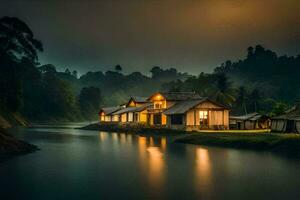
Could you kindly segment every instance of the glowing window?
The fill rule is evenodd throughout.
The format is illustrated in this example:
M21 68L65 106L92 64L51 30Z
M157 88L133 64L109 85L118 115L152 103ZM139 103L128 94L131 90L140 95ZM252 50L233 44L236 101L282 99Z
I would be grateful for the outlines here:
M207 125L208 123L208 111L199 111L200 125Z
M162 107L162 102L157 102L155 103L154 104L154 108L157 109L161 109Z

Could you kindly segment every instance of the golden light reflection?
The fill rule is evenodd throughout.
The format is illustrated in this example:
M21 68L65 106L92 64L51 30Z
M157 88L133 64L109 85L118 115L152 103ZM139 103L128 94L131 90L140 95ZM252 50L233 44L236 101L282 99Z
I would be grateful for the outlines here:
M161 190L163 182L164 182L164 171L165 165L164 154L164 150L166 147L166 139L162 140L161 138L155 138L155 142L153 137L138 137L138 143L140 159L139 159L141 170L146 170L145 174L147 174L148 175L149 185L153 190L157 191Z
M196 151L196 166L195 170L196 178L197 186L206 187L211 184L211 163L208 150L203 148L197 148Z
M118 134L116 133L112 133L112 138L114 141L118 141Z
M154 145L154 141L153 137L150 137L150 146L153 146Z
M120 134L120 140L121 144L125 144L126 142L126 134Z
M130 134L126 134L126 141L130 144L132 144L132 135Z
M161 189L163 184L164 178L164 161L163 154L160 148L158 147L148 147L147 150L148 154L149 168L149 178L150 184L153 188L153 189L157 190Z
M166 138L161 138L161 147L164 152L166 149L166 147L167 143Z
M99 137L100 141L103 141L107 139L107 134L104 132L99 132Z

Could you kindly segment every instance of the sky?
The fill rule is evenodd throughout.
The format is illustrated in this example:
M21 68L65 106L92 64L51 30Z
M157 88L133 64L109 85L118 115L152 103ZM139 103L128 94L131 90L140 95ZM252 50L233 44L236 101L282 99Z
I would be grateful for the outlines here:
M300 0L127 0L63 0L0 0L0 16L12 16L20 18L27 23L34 33L36 38L40 39L44 46L44 52L39 55L41 64L53 63L60 70L67 68L78 70L80 74L90 71L104 71L113 69L115 65L120 64L126 74L137 70L147 74L153 66L160 66L164 68L174 67L181 71L196 74L203 72L210 72L217 66L229 59L234 61L245 57L247 47L260 44L275 51L280 55L286 54L291 55L300 55Z

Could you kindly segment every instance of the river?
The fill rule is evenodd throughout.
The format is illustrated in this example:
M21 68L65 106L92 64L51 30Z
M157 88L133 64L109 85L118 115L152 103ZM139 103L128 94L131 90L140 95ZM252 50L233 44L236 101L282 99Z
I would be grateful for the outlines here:
M276 156L270 153L209 147L173 143L173 137L155 137L151 136L145 137L132 134L102 132L74 129L70 126L57 127L41 126L34 128L26 128L15 131L16 136L38 146L41 150L33 153L15 157L0 163L0 193L3 200L19 199L40 200L81 199L85 200L94 199L188 199L250 199L300 199L300 162Z

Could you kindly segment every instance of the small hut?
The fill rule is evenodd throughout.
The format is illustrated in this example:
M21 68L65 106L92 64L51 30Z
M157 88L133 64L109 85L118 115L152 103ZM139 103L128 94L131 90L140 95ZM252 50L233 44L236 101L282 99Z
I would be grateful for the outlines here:
M287 111L282 115L275 117L272 118L272 120L271 127L272 131L278 132L293 133L300 133L300 103L299 103L296 105L291 109Z
M262 115L258 113L248 113L250 114L239 116L230 116L230 129L245 130L265 129L271 128L270 127L270 125L271 121L269 117L265 115Z

